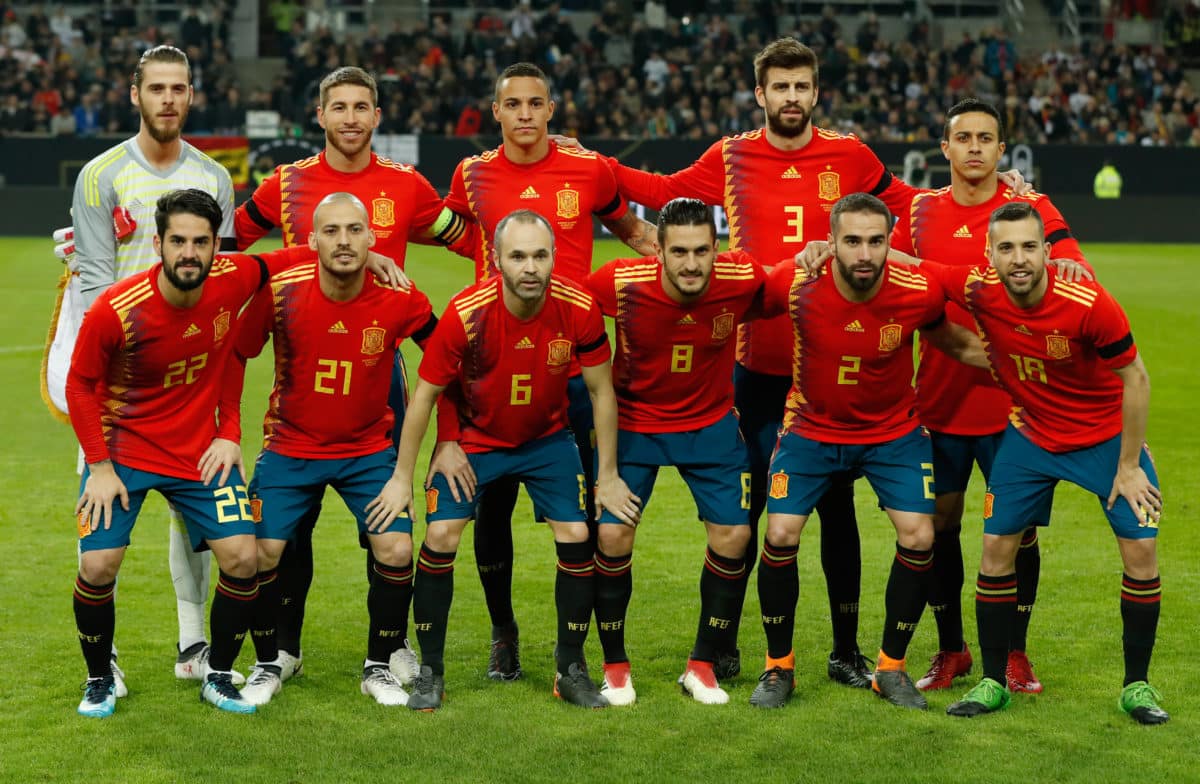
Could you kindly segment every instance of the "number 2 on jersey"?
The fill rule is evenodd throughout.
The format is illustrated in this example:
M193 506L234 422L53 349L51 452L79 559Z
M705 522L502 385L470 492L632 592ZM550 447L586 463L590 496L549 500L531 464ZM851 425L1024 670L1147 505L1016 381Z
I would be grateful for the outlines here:
M329 359L318 359L318 369L315 375L314 384L314 392L332 395L338 393L336 382L340 373L344 372L341 385L341 394L346 395L350 393L351 378L353 363L349 361L340 361ZM327 386L325 382L334 382Z

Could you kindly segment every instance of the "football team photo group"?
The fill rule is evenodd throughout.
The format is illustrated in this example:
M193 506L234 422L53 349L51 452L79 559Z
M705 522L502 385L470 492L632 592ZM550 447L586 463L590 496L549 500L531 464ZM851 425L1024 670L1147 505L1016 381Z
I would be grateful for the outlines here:
M1057 207L1016 170L1000 170L1007 143L1004 108L972 97L946 107L940 146L951 184L924 191L893 175L863 140L812 124L820 90L818 55L791 36L766 44L752 61L760 128L719 138L690 167L663 175L589 150L586 139L555 135L555 86L539 66L521 61L502 69L488 98L503 143L459 162L443 197L418 170L372 151L382 114L376 78L356 65L327 69L315 100L325 148L317 155L277 166L238 207L228 170L183 139L195 76L186 53L168 44L145 49L128 84L140 130L86 163L74 183L69 230L57 234L68 267L44 364L43 396L79 441L78 564L71 600L86 678L77 713L95 719L137 710L123 640L121 566L130 543L169 537L168 562L145 567L173 583L177 609L174 673L200 691L180 712L284 712L297 679L329 678L335 663L305 657L306 613L323 600L314 534L331 488L356 523L364 570L339 575L359 597L353 623L364 644L353 661L362 701L471 721L454 701L467 676L457 664L455 591L481 590L490 627L467 630L495 691L526 677L521 657L554 661L545 699L616 714L664 697L641 686L663 669L640 644L639 608L677 600L654 590L653 559L634 571L636 541L656 538L655 483L672 467L686 486L693 533L663 545L694 576L685 623L663 628L679 701L803 715L810 697L797 673L821 670L840 701L873 698L881 726L897 708L926 711L930 692L953 690L940 725L968 717L984 733L1000 711L1038 732L1036 701L1071 701L1033 668L1049 631L1035 624L1044 537L1066 526L1089 526L1116 571L1106 617L1087 618L1124 674L1103 676L1113 714L1148 726L1170 718L1150 673L1162 598L1156 542L1165 498L1147 444L1150 378L1125 309L1108 291ZM405 263L416 245L431 246L461 291L440 302ZM1060 482L1094 496L1088 518L1053 525ZM796 643L800 607L819 602L828 648ZM521 553L513 531L532 526L553 538L553 561ZM521 634L515 604L554 618L549 641ZM626 246L614 261L594 260L594 218ZM536 571L553 589L514 604L514 581ZM256 400L246 372L262 363L274 375L268 400ZM884 536L893 555L886 566L864 556L864 540ZM929 664L909 655L918 627L937 644ZM820 575L808 572L799 549L818 538ZM243 459L242 436L262 429L257 460ZM142 507L152 489L166 499L166 520ZM465 543L478 576L455 569ZM242 405L266 411L263 421L242 421ZM420 349L419 364L403 358L406 340ZM758 606L762 623L743 623L743 611ZM717 208L724 210L729 237L718 237Z

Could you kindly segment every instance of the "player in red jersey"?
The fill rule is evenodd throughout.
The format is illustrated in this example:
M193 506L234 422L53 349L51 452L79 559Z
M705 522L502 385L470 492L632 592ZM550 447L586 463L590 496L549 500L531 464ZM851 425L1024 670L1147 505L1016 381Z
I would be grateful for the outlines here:
M545 218L554 229L556 275L580 284L592 269L593 215L640 255L654 254L654 228L629 211L606 162L593 152L560 146L548 137L548 124L554 112L548 77L535 65L519 62L506 68L496 80L493 115L501 127L503 142L499 148L463 160L455 170L445 205L458 214L478 222L484 239L476 258L476 282L494 273L492 239L499 221L518 209L529 209ZM488 677L505 681L520 678L519 635L512 607L511 590L513 553L511 517L518 489L516 483L496 484L482 500L475 532L476 561L493 625ZM591 436L592 425L588 394L576 364L571 369L569 417L589 486L593 483ZM444 431L451 426L443 416L438 423Z
M231 669L247 627L257 584L254 574L254 530L242 474L236 402L221 396L219 424L217 414L222 374L244 307L269 274L309 254L286 250L253 258L242 256L214 258L222 211L211 195L197 189L166 193L157 203L154 249L162 257L159 265L114 284L97 299L84 318L67 382L71 419L87 461L77 507L81 557L74 597L75 615L89 676L79 713L104 718L115 710L115 686L109 658L115 624L114 587L133 526L148 490L156 489L184 514L193 548L210 547L219 565L220 576L210 612L211 650L201 696L222 710L253 712L233 684Z
M443 207L440 195L414 167L377 156L371 149L371 139L381 117L376 82L364 69L350 66L334 70L321 81L317 118L327 137L324 151L317 156L279 166L234 213L238 248L246 248L278 226L286 246L308 244L316 203L332 192L346 192L357 196L368 209L375 250L403 267L409 242L439 243L470 257L480 242L476 225ZM306 598L313 576L312 532L320 512L319 504L297 526L292 543L285 552L278 572L282 606L278 629L284 681L302 669L301 637ZM395 350L389 405L396 415L397 428L393 435L397 440L407 395L407 381L401 354ZM414 657L403 666L415 671L416 661ZM368 574L374 573L368 548Z
M917 380L917 398L920 420L931 432L936 482L934 582L930 605L938 628L939 645L928 672L916 684L923 690L949 688L954 678L970 673L973 659L963 638L961 595L964 578L960 536L965 492L974 463L978 464L986 482L1008 418L1010 400L986 371L962 365L922 341ZM951 185L937 191L919 193L909 209L901 213L891 239L892 250L947 263L975 266L987 259L987 222L993 210L1013 200L1030 202L1044 220L1045 236L1055 257L1087 264L1063 217L1046 196L1034 192L1020 197L999 182L996 166L1005 149L1003 121L992 105L968 98L948 110L941 148L951 167ZM1026 656L1026 639L1030 616L1036 597L1040 565L1036 525L1026 529L1017 559L1019 598L1008 668L1008 683L1013 690L1037 693L1043 690ZM972 329L975 323L965 311L952 303L947 306L947 318Z
M995 459L984 504L984 544L977 586L976 609L984 678L963 699L947 708L951 715L972 716L1001 709L1009 703L1006 675L1009 635L1017 602L1016 555L1028 520L1048 521L1055 485L1066 479L1096 494L1116 536L1124 568L1121 590L1125 676L1119 706L1141 724L1161 724L1170 717L1158 704L1159 694L1147 682L1162 598L1155 543L1163 504L1156 473L1144 443L1149 401L1149 380L1124 313L1109 293L1094 281L1068 282L1045 264L1050 248L1039 212L1028 203L1015 201L994 211L988 228L991 266L961 267L923 265L922 270L940 280L949 297L973 316L987 348L994 375L1014 399L1010 421Z
M887 588L885 629L872 684L875 691L895 705L924 709L927 704L904 670L906 650L926 602L933 541L933 470L928 435L912 421L916 398L911 384L913 332L919 328L948 351L982 366L987 364L979 341L966 329L943 319L945 297L939 287L908 267L886 261L891 220L887 207L877 198L860 192L837 201L830 215L834 259L829 273L813 279L801 266L777 266L768 280L767 302L784 304L794 328L793 380L779 441L772 459L767 528L757 581L768 648L765 670L750 700L760 707L782 707L794 688L793 626L799 588L796 558L800 534L818 499L836 475L847 472L866 475L897 531L897 544Z
M700 584L700 616L696 640L681 680L685 692L703 704L724 704L729 699L712 670L718 652L732 649L733 612L740 607L739 585L748 539L749 480L748 459L733 407L732 375L737 327L760 302L764 278L761 266L743 252L720 253L711 209L695 198L668 201L658 216L658 257L615 260L590 275L586 283L606 316L614 317L617 332L614 380L619 413L618 458L620 474L646 507L660 466L675 466L692 491L708 540ZM601 514L596 559L596 620L605 658L602 694L614 705L628 705L636 700L625 643L625 620L632 593L632 559L636 528L620 525L615 515Z
M617 411L610 374L610 353L600 312L590 295L551 273L554 265L554 235L546 218L525 209L503 219L495 232L499 275L470 287L453 297L428 346L402 434L394 481L406 490L400 505L409 504L416 458L437 396L452 380L460 384L461 443L469 457L477 482L476 493L485 495L496 480L517 479L526 483L539 517L548 520L554 534L558 559L555 595L558 618L555 694L568 701L588 708L608 705L588 676L583 651L594 600L594 550L589 540L584 501L588 491L575 445L566 431L568 370L577 358L594 405L597 460L596 504L633 526L639 518L638 501L617 475L616 450ZM453 563L463 529L474 513L472 498L451 493L445 476L437 475L426 495L428 529L418 560L414 600L415 624L421 647L422 666L408 702L411 709L430 711L440 707L443 695L445 634L453 589Z
M718 140L691 166L667 177L620 166L615 168L621 190L630 199L656 209L672 198L686 196L724 207L729 222L729 250L744 250L760 261L780 259L800 251L808 240L825 238L829 230L829 210L844 194L861 191L878 195L896 215L906 210L917 190L894 178L870 149L856 138L813 126L810 121L817 102L818 61L812 50L789 37L768 44L755 58L756 99L766 116L765 128ZM786 317L744 323L740 329L735 377L735 397L750 455L752 479L750 520L753 532L766 503L768 465L781 422L791 374L791 329ZM870 669L858 650L857 629L860 572L859 543L854 511L852 478L844 477L835 482L817 507L821 522L822 563L828 586L834 645L828 661L828 675L835 680L860 687L869 686ZM736 650L724 652L717 669L720 677L731 677L741 668ZM743 591L758 550L749 549Z
M411 521L407 509L388 507L383 491L396 463L390 437L394 417L387 400L391 370L390 349L407 336L423 343L437 323L427 298L417 290L394 290L366 277L365 262L374 239L365 205L351 193L337 192L323 198L316 209L308 245L318 252L318 263L300 265L273 277L251 305L239 338L230 383L240 389L246 357L257 356L270 336L275 346L275 382L264 424L264 447L258 458L249 493L258 528L258 598L251 632L258 659L242 695L252 705L265 705L282 686L282 666L275 632L280 606L276 567L297 524L317 505L330 485L346 500L374 556L367 602L370 629L367 656L363 667L362 690L384 705L404 705L407 699L402 680L392 673L388 661L404 646L412 587ZM383 514L371 514L381 504Z

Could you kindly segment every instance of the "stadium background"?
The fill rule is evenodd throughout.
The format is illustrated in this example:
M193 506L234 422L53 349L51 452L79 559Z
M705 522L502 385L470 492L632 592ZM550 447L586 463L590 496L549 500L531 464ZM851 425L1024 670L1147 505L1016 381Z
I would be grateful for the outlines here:
M1200 169L1196 98L1200 13L1195 3L978 0L809 3L536 3L503 8L406 2L104 2L0 5L0 296L4 301L0 367L10 392L0 405L6 433L0 491L0 741L0 781L190 781L216 777L264 781L359 781L426 776L468 781L733 779L887 781L1194 779L1200 756L1193 743L1200 704L1191 682L1200 590L1200 544L1194 531L1200 447L1194 411L1200 291L1193 244L1197 239ZM189 138L210 149L248 186L271 164L310 155L323 144L311 109L315 79L337 64L364 64L381 74L385 120L376 144L382 153L413 162L442 191L460 157L497 144L487 105L493 73L515 59L538 60L553 75L559 107L552 127L633 164L669 172L689 164L715 136L762 124L746 95L752 53L774 35L794 32L822 57L820 125L860 133L895 173L937 187L948 179L937 145L941 110L971 93L1003 105L1011 127L1009 159L1059 204L1103 280L1128 309L1155 385L1149 432L1169 502L1161 536L1165 611L1152 676L1164 692L1173 723L1154 731L1135 727L1114 708L1120 674L1116 588L1121 568L1092 498L1065 487L1056 502L1056 523L1043 537L1045 571L1030 643L1048 692L987 721L951 722L939 713L958 692L933 695L928 715L908 715L828 684L822 671L828 631L814 529L801 547L798 695L789 709L765 717L746 706L762 644L752 590L740 637L748 672L730 685L734 705L709 711L680 698L674 683L691 637L700 537L686 489L665 471L639 541L629 635L641 703L633 710L579 715L550 700L550 543L543 531L517 523L517 600L529 677L515 688L498 688L483 677L487 626L469 547L461 553L448 660L451 690L446 709L433 718L387 713L356 695L362 609L361 561L340 502L330 497L318 536L319 563L305 648L308 671L253 722L231 721L197 705L191 684L176 683L166 668L173 631L160 504L148 505L121 580L118 639L134 694L102 728L77 723L72 710L81 678L67 589L75 567L72 521L74 441L43 409L35 381L60 266L50 254L49 230L64 224L75 174L89 158L137 129L127 96L131 59L152 43L178 41L192 54L199 97L189 119ZM870 650L879 632L883 572L892 541L865 486L857 493L865 540L862 642ZM410 259L411 272L439 307L466 279L468 269L438 250L419 249ZM244 407L246 459L254 455L270 369L253 365ZM1125 178L1120 200L1094 198L1091 179L1107 158ZM936 647L928 613L913 645L913 669ZM966 529L979 517L978 477L967 500ZM624 253L607 239L598 245L597 262ZM979 544L966 536L968 572ZM588 654L598 672L599 653L593 635Z

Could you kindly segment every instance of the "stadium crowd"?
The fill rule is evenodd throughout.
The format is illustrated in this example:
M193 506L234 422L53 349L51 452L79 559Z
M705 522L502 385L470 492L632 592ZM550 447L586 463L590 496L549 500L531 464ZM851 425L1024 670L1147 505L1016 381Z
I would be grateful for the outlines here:
M850 19L831 8L784 31L771 3L756 3L740 24L720 14L678 18L651 2L645 12L628 18L608 3L582 36L556 3L535 11L526 2L509 11L479 10L470 29L454 29L447 17L434 16L430 24L395 21L388 30L370 24L363 33L336 33L293 3L275 3L275 44L287 67L266 90L242 85L226 46L231 15L229 0L215 0L185 11L177 24L141 28L128 2L95 17L0 6L0 133L78 134L129 133L138 128L125 85L140 52L158 43L175 43L188 52L194 71L195 93L188 133L244 133L246 109L273 109L298 133L315 131L315 90L321 76L336 65L361 65L380 77L383 132L452 135L495 134L489 89L500 69L520 59L540 63L555 80L558 131L593 138L711 138L759 125L748 64L754 52L778 34L791 34L815 47L821 58L819 123L872 141L918 141L940 137L946 107L973 95L1003 108L1011 142L1136 144L1157 146L1200 145L1200 118L1195 87L1187 81L1180 58L1187 54L1179 36L1167 36L1167 48L1130 47L1099 39L1045 52L1020 52L1002 30L987 29L938 46L928 23L913 23L904 40L885 40L873 13Z

